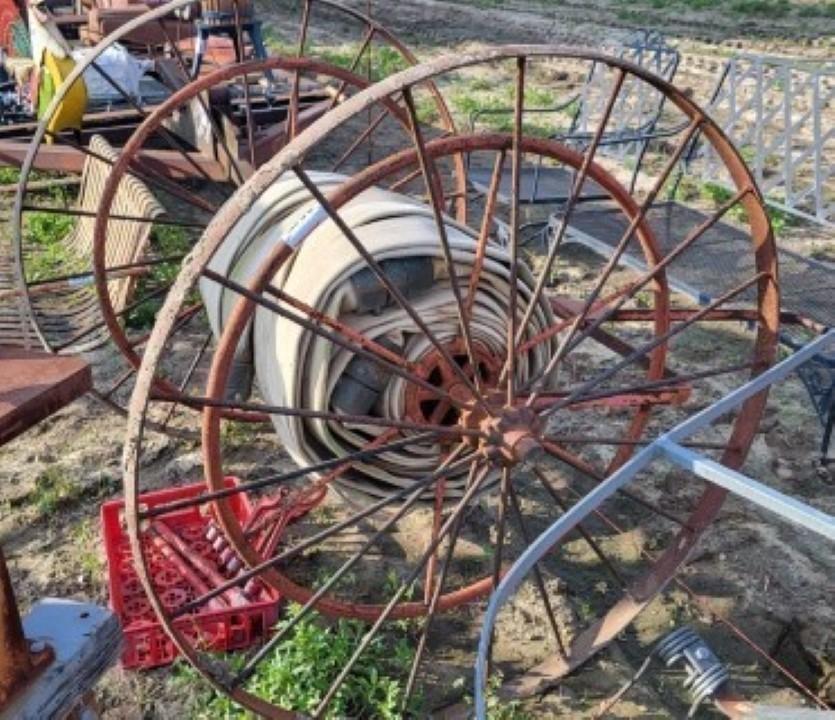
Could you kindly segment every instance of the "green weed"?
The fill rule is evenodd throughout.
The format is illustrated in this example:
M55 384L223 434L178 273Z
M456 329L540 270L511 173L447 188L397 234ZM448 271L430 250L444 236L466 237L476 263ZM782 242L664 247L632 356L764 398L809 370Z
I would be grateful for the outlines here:
M733 13L755 15L761 17L783 17L789 14L791 10L791 5L788 0L732 0L729 4L729 8Z
M533 720L533 716L522 708L521 702L517 700L506 702L500 698L498 692L501 686L503 678L501 673L495 672L488 679L486 694L487 716L488 720ZM464 682L463 678L459 678L454 682L454 687L463 688ZM470 695L464 697L464 704L473 705L473 699Z
M275 704L304 713L313 712L324 697L331 683L346 665L367 629L366 625L358 621L342 620L326 625L321 619L308 615L301 619L274 652L258 665L256 672L246 684L246 689ZM335 695L324 717L390 720L402 717L403 687L398 677L404 676L412 662L413 654L409 638L389 632L377 636L370 644ZM251 714L237 707L227 696L209 690L194 698L193 718L251 718ZM192 682L196 679L196 671L181 664L175 677L193 692ZM300 612L300 606L290 604L283 620L278 625L279 630ZM410 716L420 713L417 701L406 714ZM244 661L244 656L236 658L238 668Z
M243 447L254 443L260 438L262 425L256 423L233 420L227 420L222 424L220 438L221 436L221 445L225 448Z
M153 225L151 243L157 256L173 258L186 255L192 249L194 238L190 232L180 227L167 225ZM181 268L181 262L173 260L170 262L162 263L152 266L149 273L138 280L134 293L134 298L142 298L175 280ZM152 327L159 309L164 301L164 295L150 298L130 311L125 318L126 327L133 329L147 329ZM197 300L194 292L189 299Z
M14 167L0 167L0 184L7 185L17 184L20 180L20 172L18 168Z
M44 470L35 478L35 486L31 499L41 515L49 515L53 513L62 505L78 498L82 491L80 485L74 481L67 470L59 465L51 465Z
M715 208L727 202L734 195L732 191L718 184L708 182L701 185L701 194L703 199L711 201ZM792 215L770 206L766 206L766 211L769 217L774 233L778 236L788 228L795 224L796 220ZM739 222L747 222L747 216L745 209L741 204L737 204L729 211L728 215Z
M100 551L100 541L97 523L94 519L87 519L78 523L72 530L72 541L77 553L77 560L85 575L92 579L97 580L103 577L104 563Z
M116 483L113 478L103 474L97 485L80 481L78 475L69 469L59 464L54 464L46 468L36 477L34 487L27 497L27 501L35 506L41 516L48 516L60 509L77 502L85 497L96 498L106 497L114 492L116 488Z
M72 257L68 249L66 240L74 225L74 218L69 215L41 211L25 213L23 224L23 242L33 250L26 261L26 276L28 281L39 281L81 270L76 259Z
M356 61L353 72L362 77L369 77L374 83L408 67L408 63L398 51L388 46L376 46L371 48L370 61L367 50L357 63L356 54L358 48L350 47L331 47L317 48L317 54L324 61L343 69L350 70Z
M801 17L820 17L835 18L835 2L825 2L823 3L817 3L805 4L797 8L797 14Z

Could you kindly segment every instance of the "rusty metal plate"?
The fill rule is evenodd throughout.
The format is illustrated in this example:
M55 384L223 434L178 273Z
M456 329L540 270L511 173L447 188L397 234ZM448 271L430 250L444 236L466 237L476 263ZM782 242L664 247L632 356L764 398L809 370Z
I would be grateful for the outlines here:
M0 346L0 445L7 442L90 390L92 382L89 364L80 357L53 355L40 351Z

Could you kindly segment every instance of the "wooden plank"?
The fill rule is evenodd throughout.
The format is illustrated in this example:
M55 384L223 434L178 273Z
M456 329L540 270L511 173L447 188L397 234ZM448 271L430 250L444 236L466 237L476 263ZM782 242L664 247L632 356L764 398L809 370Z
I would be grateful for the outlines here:
M54 355L44 352L12 347L0 347L0 445L10 440L82 395L93 386L89 364L79 357Z

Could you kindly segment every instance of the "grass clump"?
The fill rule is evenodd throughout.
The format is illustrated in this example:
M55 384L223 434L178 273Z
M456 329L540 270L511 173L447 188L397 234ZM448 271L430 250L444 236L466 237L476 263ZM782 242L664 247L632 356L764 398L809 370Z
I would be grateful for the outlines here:
M74 217L64 214L39 211L28 213L24 216L24 243L33 249L25 264L27 280L31 282L47 279L71 272L72 260L65 241L74 227Z
M32 494L32 501L40 514L45 516L54 513L60 506L77 498L81 493L81 488L73 480L66 469L59 465L52 465L41 472L35 479L35 487Z
M48 517L60 509L68 506L86 497L96 499L108 496L116 490L118 483L113 477L102 474L97 482L81 482L77 473L59 464L49 466L39 473L35 480L34 488L27 497L27 502L33 504L42 517ZM90 536L85 536L88 541Z
M835 2L824 2L822 3L817 3L805 4L797 8L797 14L801 17L814 17L835 18Z
M187 254L192 248L194 241L192 233L179 226L155 224L152 231L151 245L154 249L154 255L163 258L178 258ZM150 273L140 278L132 296L137 299L145 297L162 287L175 281L181 267L181 260L173 259L171 261L154 265L150 269ZM152 328L158 312L166 296L162 293L139 304L128 313L125 319L126 326L131 329L142 330Z
M246 689L279 706L304 713L312 713L324 697L331 683L348 662L367 629L366 625L358 621L340 619L330 624L310 614L299 621L281 644L259 665L255 674L246 684ZM388 720L419 715L418 701L411 705L406 713L402 712L404 686L401 680L407 673L413 657L412 645L399 626L394 626L394 631L379 634L370 644L335 695L324 717L333 719L340 718ZM249 718L253 716L233 703L227 696L210 690L195 697L192 708L193 718ZM196 671L186 666L179 666L177 680L187 684L196 679ZM278 625L279 630L300 612L301 606L290 605L284 618ZM244 656L239 656L235 664L239 667L244 663Z
M17 184L20 180L20 172L18 168L14 167L0 167L0 184L5 185Z
M701 185L702 198L709 201L717 208L725 203L733 197L734 193L724 186L715 183L707 182ZM790 214L766 204L766 211L769 217L775 235L779 235L796 222L795 218ZM728 213L730 217L739 222L746 222L748 218L744 206L738 202Z
M409 64L399 51L387 46L376 46L371 49L370 61L367 50L357 62L357 47L328 46L316 49L317 55L326 62L343 69L351 71L357 75L375 82L407 68ZM356 61L356 66L352 68Z
M100 552L100 539L97 524L94 519L86 519L78 523L72 530L72 537L73 545L76 551L76 557L80 567L87 577L94 581L99 582L104 576L105 565Z

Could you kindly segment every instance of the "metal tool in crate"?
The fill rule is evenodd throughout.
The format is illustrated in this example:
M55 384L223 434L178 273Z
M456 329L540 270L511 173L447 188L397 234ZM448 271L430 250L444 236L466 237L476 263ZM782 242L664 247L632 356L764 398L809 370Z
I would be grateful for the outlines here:
M201 513L192 507L162 515L151 522L142 537L150 572L162 603L168 612L179 613L194 599L229 581L243 566L239 563L235 564L226 549L212 542L216 535L211 515ZM175 646L155 619L154 611L137 577L123 523L123 500L107 502L101 508L102 532L108 564L108 580L111 605L123 624L125 639L122 661L123 667L148 669L170 663L178 654ZM250 582L226 589L202 608L183 612L177 625L198 644L219 651L242 649L260 640L278 618L280 595L260 582ZM148 493L140 501L149 508L195 497L203 491L202 483L185 487ZM259 515L244 496L238 494L234 508L242 522ZM228 477L227 487L236 487L237 480Z

